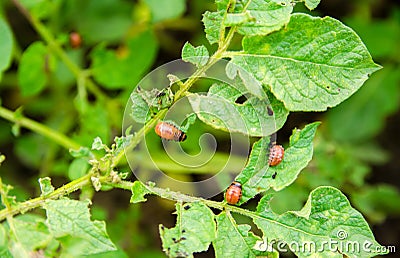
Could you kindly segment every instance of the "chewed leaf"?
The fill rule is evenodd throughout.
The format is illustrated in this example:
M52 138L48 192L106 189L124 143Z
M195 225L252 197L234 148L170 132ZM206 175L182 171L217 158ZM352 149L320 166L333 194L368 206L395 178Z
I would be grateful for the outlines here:
M217 233L215 241L213 243L214 248L216 257L261 257L278 257L277 252L263 252L254 248L257 246L257 242L261 242L261 238L253 234L250 230L252 226L245 224L241 225L237 225L233 218L225 212L221 212L216 218L217 226Z
M53 192L54 190L54 188L51 183L51 178L47 177L43 178L39 178L39 182L41 191L41 196L45 196Z
M209 55L208 51L206 47L202 45L197 47L192 46L189 42L186 42L182 50L182 59L187 62L193 63L194 64L198 67L204 66L207 62L209 57Z
M88 206L89 202L87 201L80 201L64 199L62 200L47 200L44 206L47 216L47 223L52 234L57 237L61 237L69 235L75 238L80 238L82 243L82 249L85 252L80 254L82 255L95 254L107 251L116 250L116 248L107 234L104 222L91 220Z
M196 202L189 204L183 204L177 203L176 206L177 222L175 227L168 229L161 225L160 226L160 234L164 252L171 257L183 257L192 256L194 252L199 252L207 250L211 242L214 241L215 237L216 226L214 220L214 214L208 207L201 203Z
M346 196L337 189L332 187L325 186L319 187L312 191L303 209L299 211L289 211L280 215L273 213L268 203L272 196L268 195L262 198L257 207L257 215L253 220L255 224L259 227L269 242L278 240L288 243L288 247L297 255L302 257L316 255L326 257L330 256L367 257L378 255L377 251L382 248L375 240L373 235L367 223L361 214L353 208L351 206Z
M188 97L190 104L200 120L214 128L230 132L238 132L246 135L257 136L263 136L272 134L282 127L288 114L287 110L283 106L280 102L273 98L268 101L268 98L260 99L251 95L245 95L235 88L226 84L214 84L210 89L208 95L190 94ZM242 95L247 97L246 101L242 103L234 102ZM268 112L268 108L272 108L275 113Z
M312 157L313 151L313 140L315 135L316 129L320 123L316 122L306 126L301 130L295 130L290 138L289 146L285 151L284 157L281 163L276 166L268 166L268 160L270 139L268 137L264 137L254 144L247 165L235 180L242 184L242 197L239 204L243 203L254 197L258 193L266 191L271 188L278 191L293 183L302 169L306 167Z
M142 182L138 181L135 181L132 186L131 192L132 190L132 195L130 201L130 203L134 203L143 202L147 201L147 200L144 196L150 193L151 193Z
M252 0L248 5L245 12L241 7L237 8L236 12L244 12L241 14L228 14L227 19L224 21L228 27L228 25L234 25L238 24L238 33L249 36L250 35L265 35L280 29L284 25L288 23L290 19L290 15L293 10L293 6L290 1L286 0L279 1L269 0Z
M337 20L329 17L321 18L312 17L305 14L294 14L285 29L272 34L267 37L257 36L243 38L244 53L235 54L231 61L240 66L252 74L262 83L270 86L274 95L285 104L286 108L292 111L323 111L342 102L360 88L369 75L381 68L373 62L367 49L355 32Z

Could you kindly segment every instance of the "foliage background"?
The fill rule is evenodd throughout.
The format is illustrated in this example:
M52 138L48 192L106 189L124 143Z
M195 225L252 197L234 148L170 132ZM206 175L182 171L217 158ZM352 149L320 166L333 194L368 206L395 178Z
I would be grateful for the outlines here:
M92 91L84 92L78 81L62 62L49 56L46 60L49 71L45 78L25 78L35 64L23 62L29 45L40 38L28 22L10 1L1 1L1 11L11 25L16 41L14 59L10 68L4 73L0 83L1 105L13 110L23 106L24 114L72 137L81 144L89 146L95 136L100 136L105 143L110 143L114 136L120 136L123 110L129 94L133 87L147 71L169 61L179 58L182 46L188 40L194 45L207 44L201 22L201 14L206 10L215 9L213 1L154 0L132 1L113 0L61 1L37 1L31 10L42 17L46 26L63 46L72 60L81 66L91 68L93 77L106 97L102 102L97 100L97 95ZM323 113L291 113L284 127L278 134L278 141L284 144L288 139L293 128L318 120L323 122L318 131L313 160L292 186L285 189L273 201L273 207L279 212L301 208L310 191L320 185L332 185L342 190L349 198L353 206L366 217L378 242L384 245L395 245L399 251L400 233L400 207L399 201L400 175L400 139L398 135L400 128L400 51L398 47L400 40L400 5L394 0L345 1L323 0L317 9L310 14L317 16L329 15L344 22L357 32L366 45L377 63L385 67L373 75L355 95L338 107ZM0 174L4 182L15 186L13 192L20 200L39 195L37 177L51 176L56 187L85 173L85 166L73 159L66 150L39 135L13 125L4 120L0 120L0 151L7 158L0 168ZM173 226L175 217L170 214L174 209L173 203L150 197L148 203L129 205L130 192L114 190L94 194L89 191L81 191L80 197L93 195L93 219L106 220L110 238L130 257L163 257L157 224ZM83 44L80 49L72 49L68 44L68 34L71 30L82 34ZM31 62L39 62L46 59L30 57ZM206 257L212 254L210 250L197 256ZM85 101L81 94L88 94L91 101ZM246 204L254 209L256 200ZM298 5L298 11L309 12ZM183 177L188 177L175 171L169 171ZM214 198L219 201L223 198L222 194ZM40 57L40 47L39 51L31 51ZM234 43L240 44L239 37ZM123 67L130 67L128 72Z

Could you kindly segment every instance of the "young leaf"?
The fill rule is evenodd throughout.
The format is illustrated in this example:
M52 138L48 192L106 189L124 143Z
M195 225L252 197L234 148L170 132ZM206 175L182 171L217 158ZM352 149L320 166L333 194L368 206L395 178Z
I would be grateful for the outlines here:
M139 181L135 181L132 186L131 193L132 191L132 195L130 199L130 203L135 203L144 202L148 200L144 197L144 196L151 193L143 183Z
M213 242L216 257L262 257L266 256L269 257L279 257L277 252L272 253L272 252L267 253L254 249L256 243L262 240L250 231L251 226L246 224L240 225L236 225L234 220L230 214L223 211L216 217L217 227L216 238Z
M100 137L96 137L93 141L91 148L93 150L101 150L105 148L105 144L103 144L101 139Z
M197 47L192 46L189 42L186 42L182 50L182 59L187 62L193 63L194 64L198 67L204 66L207 62L209 57L209 55L208 51L206 47L202 45Z
M242 196L239 205L254 197L258 193L266 191L271 187L275 190L278 191L293 183L302 169L306 167L309 162L312 158L313 150L313 146L312 142L315 135L316 129L320 123L316 122L305 126L302 130L294 130L290 140L289 146L285 151L284 157L281 163L276 166L270 167L268 165L269 145L270 142L269 137L264 137L254 144L247 165L235 180L242 184Z
M55 61L53 57L49 54L47 49L45 45L41 42L34 42L25 50L21 58L20 64L18 70L18 77L19 85L21 89L21 93L25 96L30 96L35 95L41 92L44 88L47 82L48 78L48 72L54 70Z
M314 17L304 14L293 14L285 29L272 34L267 37L257 36L243 38L243 52L233 55L231 62L242 67L253 75L264 84L269 85L274 95L285 104L286 108L292 111L323 111L342 102L360 88L369 75L381 68L373 62L367 49L354 31L347 27L339 21L329 17L321 18Z
M235 103L236 99L245 94L230 85L217 83L211 86L207 95L191 94L187 97L194 111L201 120L214 128L230 132L239 132L246 135L257 136L263 136L272 134L282 127L288 114L287 110L283 108L282 103L274 99L269 102L268 98L260 99L250 95L246 101L242 104ZM267 109L271 105L276 112L274 116L269 114Z
M81 147L77 150L70 149L69 151L72 157L76 158L91 157L92 154L89 148L85 147Z
M130 114L134 121L144 124L146 121L150 119L149 108L149 106L144 99L141 94L135 91L136 92L132 92L131 96L130 96L132 104L131 112Z
M51 183L51 178L47 177L43 178L39 178L39 182L41 191L41 196L45 196L53 192L54 190L54 188Z
M79 178L83 176L87 173L90 166L87 159L85 158L77 158L72 161L68 169L68 177L70 180L74 180Z
M346 196L337 189L332 187L325 186L317 188L311 192L307 202L302 210L298 211L289 211L280 215L272 213L269 203L272 195L268 195L262 198L257 207L257 217L254 217L253 221L262 231L265 237L269 242L278 241L282 241L287 243L289 248L298 256L310 256L314 255L325 256L345 255L349 257L369 257L377 255L376 251L381 247L375 240L373 235L367 223L361 214L353 208L351 206Z
M202 20L204 24L205 29L204 30L206 34L206 37L211 45L218 42L220 37L221 31L221 26L223 22L224 13L223 11L215 12L211 12L207 11L203 14L203 18Z
M85 247L83 249L86 255L99 253L107 251L116 250L116 248L107 235L104 222L90 220L90 214L88 206L89 201L80 201L64 199L62 200L47 200L44 206L46 210L47 217L46 221L52 234L58 238L69 235L75 238L80 238L82 243Z
M270 0L254 0L250 1L247 1L246 5L248 4L246 11L240 6L239 8L235 8L235 12L240 12L243 14L229 13L224 21L225 26L229 26L239 24L237 30L240 34L248 36L253 35L265 35L277 30L289 22L293 7L289 0L278 1Z
M2 72L5 70L9 67L11 61L13 44L13 39L11 31L9 26L6 22L3 17L0 17L0 56L3 58L0 58L0 80L1 82Z
M215 238L215 225L213 212L205 205L198 202L186 204L177 203L176 206L177 222L175 228L168 229L161 225L159 228L164 252L168 255L174 257L191 256L196 252L206 251L211 243Z

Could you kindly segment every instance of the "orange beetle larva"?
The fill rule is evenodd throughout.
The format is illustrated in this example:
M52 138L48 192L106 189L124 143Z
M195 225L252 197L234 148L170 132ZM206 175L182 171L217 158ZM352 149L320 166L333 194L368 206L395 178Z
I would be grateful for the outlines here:
M156 125L155 130L156 134L165 139L168 140L180 141L184 141L186 138L186 134L179 129L175 126L169 123L165 122L160 122Z
M226 192L226 193L225 197L228 204L234 205L238 203L242 195L242 187L240 183L235 181L229 186Z
M82 39L80 34L76 32L71 32L69 35L69 39L71 47L75 49L80 47L82 43Z
M270 152L268 162L269 166L275 166L279 164L283 160L284 156L284 148L280 145L274 145L270 148Z

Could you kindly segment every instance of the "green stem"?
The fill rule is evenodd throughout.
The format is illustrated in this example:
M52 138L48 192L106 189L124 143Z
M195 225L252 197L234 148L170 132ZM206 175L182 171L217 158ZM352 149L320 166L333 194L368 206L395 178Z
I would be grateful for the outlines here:
M38 207L43 206L46 200L55 199L62 197L82 188L84 186L91 184L91 178L94 174L90 173L86 175L67 184L57 189L53 192L45 196L42 196L26 201L15 206L8 207L0 211L0 221L1 221L10 216L13 216L20 213L24 213L30 210Z
M220 210L225 210L233 212L247 216L253 218L259 218L259 215L246 209L235 206L230 205L225 202L220 202L208 200L198 197L188 195L166 189L153 186L147 184L146 187L151 193L160 197L166 199L173 201L185 202L186 203L201 202L209 207L214 208ZM104 182L101 183L109 186L126 190L131 191L134 183L129 181L123 181L116 183L111 183L107 181L106 182L105 178L99 180Z
M21 126L31 130L50 139L59 144L67 149L72 149L77 150L82 146L66 136L42 124L28 118L22 116L18 114L5 108L0 106L0 117L15 123Z

